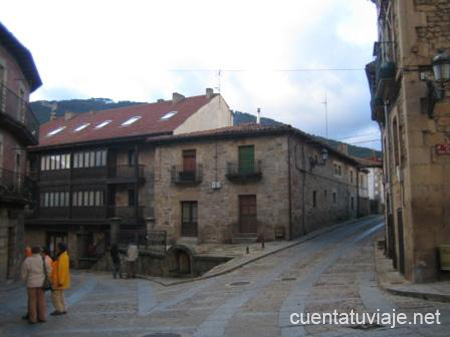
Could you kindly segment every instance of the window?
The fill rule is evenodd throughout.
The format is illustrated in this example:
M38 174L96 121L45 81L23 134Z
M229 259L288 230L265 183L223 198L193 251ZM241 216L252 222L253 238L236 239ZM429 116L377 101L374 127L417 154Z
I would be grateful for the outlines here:
M325 188L324 193L324 198L326 201L327 195L327 191Z
M177 114L177 111L172 111L165 114L165 115L161 117L161 120L167 120L171 118L172 117Z
M317 192L315 191L313 191L313 208L316 208L317 204Z
M73 132L77 132L81 131L90 125L90 123L85 123L81 125L74 129Z
M105 121L104 121L96 126L95 129L100 129L104 127L113 121L111 120L107 120Z
M45 166L46 158L47 157L43 156L39 159L41 159L41 171L44 171L46 169Z
M95 167L95 152L90 152L90 158L89 167Z
M51 131L47 133L47 137L50 137L62 131L67 127L64 126L62 126L58 128Z
M83 192L79 191L81 192L77 192L78 194L78 206L83 206Z
M106 166L106 157L107 153L106 150L102 150L101 153L102 153L101 158L101 166Z
M136 161L136 160L135 156L136 157L135 151L136 150L132 149L128 151L128 165L131 166L135 165Z
M128 126L134 123L142 117L140 116L134 116L130 118L121 124L121 126Z
M134 189L129 189L128 192L128 206L135 206L135 193Z
M194 173L196 170L196 150L183 150L182 154L183 158L183 172L190 172Z
M354 197L351 197L351 210L354 210Z
M198 211L198 206L196 201L182 201L181 204L181 223L182 221L181 228L182 236L193 237L197 236Z
M240 146L239 149L239 173L243 174L252 173L254 172L254 147L255 146L252 145L248 146Z
M333 203L336 204L337 203L337 199L336 192L333 192Z
M102 166L101 162L102 160L102 151L97 151L96 153L96 157L95 157L96 159L95 166Z
M89 166L90 160L89 162L90 153L88 152L84 152L84 167L87 167L85 168L89 167Z
M354 178L353 177L353 172L354 171L350 170L350 183L353 183Z

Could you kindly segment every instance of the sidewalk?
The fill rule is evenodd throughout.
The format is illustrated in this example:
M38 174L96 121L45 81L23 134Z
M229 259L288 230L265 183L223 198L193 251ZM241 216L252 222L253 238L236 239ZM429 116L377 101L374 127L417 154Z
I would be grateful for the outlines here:
M375 260L375 264L380 286L383 289L393 294L397 295L436 301L450 303L450 281L442 281L419 284L413 284L408 281L397 271L393 269L392 261L384 256L383 249L379 249L377 243L379 238L374 241Z
M141 278L144 278L165 286L170 286L184 283L193 282L210 278L229 273L248 264L263 258L302 243L310 240L341 227L361 221L374 220L378 218L382 221L382 217L378 215L374 215L363 218L354 219L328 227L312 232L304 236L295 239L291 241L274 241L265 243L265 248L263 249L261 243L216 245L210 244L204 244L193 246L198 256L218 256L231 257L231 260L215 267L200 277L186 279L154 277L143 275L137 275ZM245 253L247 245L249 248L249 254Z

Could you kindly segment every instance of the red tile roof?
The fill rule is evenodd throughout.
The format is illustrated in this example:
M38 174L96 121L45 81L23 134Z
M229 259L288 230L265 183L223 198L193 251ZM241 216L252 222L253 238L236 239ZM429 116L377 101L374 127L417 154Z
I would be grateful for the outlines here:
M59 117L40 126L40 139L39 144L36 148L61 145L61 144L82 143L103 140L107 140L140 136L147 136L165 134L170 134L186 120L212 99L204 95L200 96L188 97L173 106L172 101L144 104L109 110L98 111L93 113L87 113L79 114L72 118L67 120L63 117ZM120 125L134 116L140 116L141 118L135 122L127 126ZM160 118L172 111L178 111L174 116L166 120ZM75 129L86 123L90 123L87 127L78 132L74 132ZM108 120L112 122L99 129L94 128L98 125ZM63 130L51 136L47 135L52 131L65 126Z

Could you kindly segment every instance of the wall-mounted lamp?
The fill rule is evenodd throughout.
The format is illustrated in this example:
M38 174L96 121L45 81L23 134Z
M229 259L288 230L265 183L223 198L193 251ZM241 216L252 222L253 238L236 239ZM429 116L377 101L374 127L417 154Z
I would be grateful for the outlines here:
M448 53L443 49L438 49L437 55L433 58L432 65L433 72L434 76L434 81L429 80L427 76L421 76L421 79L426 81L427 85L428 109L428 113L430 117L433 117L434 111L434 104L445 98L445 90L444 83L450 81L450 57Z
M315 166L323 166L325 165L328 158L328 152L326 148L323 148L321 152L321 161L319 161L316 157L310 156L309 159L310 163L310 167L311 171Z

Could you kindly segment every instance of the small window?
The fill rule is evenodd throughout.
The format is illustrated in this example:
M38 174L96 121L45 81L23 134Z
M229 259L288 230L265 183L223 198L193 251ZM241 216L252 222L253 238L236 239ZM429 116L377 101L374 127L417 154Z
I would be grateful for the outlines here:
M351 197L351 210L354 210L354 197Z
M66 128L66 126L62 126L47 133L47 137L50 137L62 131Z
M41 171L45 171L45 158L46 160L45 156L43 156L40 158L41 162Z
M161 120L167 120L171 118L172 117L177 114L177 111L172 111L165 114L165 115L161 117Z
M79 191L78 193L77 191L78 201L78 205L76 206L83 206L83 192Z
M101 159L102 155L102 151L96 151L96 159L95 166L102 166L101 161L102 157Z
M46 157L46 170L50 170L50 166L51 166L50 164L51 160L50 156L46 156L45 159Z
M333 203L336 204L337 200L336 192L333 192Z
M44 207L49 207L49 193L45 193L44 196Z
M133 189L129 189L131 190L128 190L128 206L135 206L135 194Z
M121 124L123 126L128 126L134 123L142 117L140 116L134 116L132 117Z
M104 127L112 122L112 120L108 120L104 121L96 126L95 129L100 129Z
M106 157L107 153L106 150L102 150L101 162L101 166L106 166Z
M55 170L59 170L61 167L61 155L57 155L53 158L55 158Z
M315 191L313 191L313 208L316 208L317 204L317 192Z
M94 191L90 191L89 194L89 206L95 206L95 193Z
M324 199L328 198L327 197L327 191L325 188L324 193Z
M84 191L83 206L89 206L89 191Z
M74 129L73 132L77 132L81 131L90 125L90 123L87 123L83 124Z
M90 164L89 158L89 154L91 153L87 152L84 152L84 167L87 167L85 168L89 167L89 162Z
M93 151L91 152L90 153L90 158L89 167L95 167L95 152Z
M135 165L136 160L135 155L135 150L133 149L128 151L128 165L130 166Z
M49 207L54 207L54 193L52 192L50 193L49 194Z

